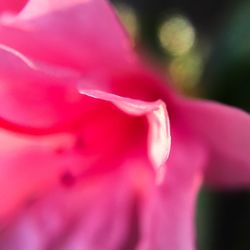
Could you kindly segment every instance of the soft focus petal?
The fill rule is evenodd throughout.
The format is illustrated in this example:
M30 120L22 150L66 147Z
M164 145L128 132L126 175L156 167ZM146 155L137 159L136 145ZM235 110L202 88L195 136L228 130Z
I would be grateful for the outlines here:
M19 143L14 141L10 148L8 154L2 149L1 162L1 178L3 179L0 186L0 191L8 196L6 204L2 204L3 214L14 209L17 204L27 200L31 193L36 192L44 192L46 188L46 183L58 181L58 177L61 173L60 168L60 164L64 165L65 157L70 159L70 152L72 153L72 158L71 162L72 166L82 166L82 172L86 173L99 175L117 168L116 165L120 158L126 157L128 152L135 149L141 151L144 157L150 159L154 168L157 170L164 164L168 155L170 147L170 139L168 119L165 106L161 101L151 102L145 102L118 96L97 90L81 89L81 96L84 100L83 112L86 106L92 107L87 114L83 113L84 118L84 122L74 133L69 134L74 138L72 143L65 145L72 150L58 155L56 149L52 147L47 147L37 148L33 145L28 147L24 144L19 147L20 151L14 149ZM27 112L28 115L34 115L29 104L21 108L22 113ZM37 137L37 139L33 138L34 142L42 146L41 139L47 141L46 137ZM10 183L4 180L8 180L11 179L15 182L15 189L10 189ZM28 128L25 134L32 134L33 130ZM12 141L9 137L3 138L2 141ZM18 130L14 131L22 135L23 131ZM163 174L162 170L156 172ZM21 193L16 192L16 187ZM29 181L30 178L35 181ZM81 156L79 160L78 154ZM45 176L43 179L43 172Z
M226 187L230 188L237 187L249 187L250 183L250 115L235 108L230 107L211 102L199 101L184 101L182 104L181 114L183 117L183 123L188 125L192 130L207 146L210 152L209 162L205 171L205 180L207 184L218 187Z
M84 179L80 182L70 187L65 187L61 186L50 190L47 194L29 204L23 209L19 213L12 221L5 225L0 237L1 250L16 250L17 248L21 250L48 249L78 250L87 249L96 250L107 249L111 250L124 249L135 249L139 236L140 230L138 223L140 219L140 212L144 209L141 205L141 200L143 195L141 191L152 182L149 173L145 172L147 163L136 158L131 158L129 164L123 163L122 171L115 171L111 174L95 179Z
M73 71L65 70L57 72L59 70L54 68L43 70L21 54L14 50L0 45L0 97L1 101L0 106L0 122L2 127L8 127L7 121L11 123L27 127L26 132L29 126L33 128L33 133L39 133L39 129L45 133L55 132L59 131L68 130L74 126L81 113L80 105L82 98L75 87L75 83L79 75ZM20 132L25 132L25 128L19 130L23 130ZM15 127L14 125L10 125L9 127ZM32 133L32 128L29 132Z
M157 69L153 68L146 63L135 62L130 64L123 68L118 71L112 71L112 74L110 74L109 85L111 92L121 96L124 96L132 98L146 101L150 101L163 100L167 104L169 112L173 111L174 114L176 94L171 88L168 83L168 79L162 77L161 71ZM143 61L147 61L146 59Z
M155 187L147 196L145 201L142 224L143 229L141 242L138 249L141 250L149 250L153 249L162 250L168 249L181 250L195 250L195 229L194 224L196 199L202 179L202 175L201 166L203 166L206 160L206 152L202 144L194 138L183 128L179 129L175 127L172 130L172 146L169 158L166 164L166 175L163 184Z
M17 132L34 134L61 132L70 129L77 129L77 125L82 127L86 130L87 124L92 124L91 131L86 134L99 136L97 142L99 145L100 135L97 134L99 122L95 124L93 117L100 117L104 128L105 121L111 113L109 106L99 101L95 101L93 98L113 104L129 115L136 116L146 116L148 120L150 130L149 137L149 155L156 168L160 167L165 161L168 155L170 147L170 136L168 120L165 104L161 101L151 102L145 102L123 97L97 90L86 89L86 82L78 87L78 80L79 76L73 72L64 70L59 76L55 75L50 75L48 69L44 73L41 67L37 67L30 61L17 52L3 47L0 51L0 66L1 89L0 93L1 97L0 114L0 125L8 129L14 128ZM113 114L113 119L122 120ZM119 126L124 123L126 127L126 120L123 120ZM17 124L16 129L10 122ZM107 128L111 126L108 119ZM19 128L24 128L27 127L25 131ZM95 87L90 84L89 88ZM85 123L79 125L80 121ZM118 133L113 133L119 137ZM78 92L78 89L83 95Z
M120 25L115 15L111 10L108 4L103 0L65 0L61 1L57 0L31 0L27 5L20 15L12 19L3 19L0 28L0 42L13 48L28 56L44 61L64 66L77 68L83 70L87 68L95 71L97 67L107 66L107 64L118 65L123 61L130 61L134 56L131 50L130 42Z
M46 1L32 0L26 7L20 15L12 20L3 20L0 26L0 43L4 44L33 61L39 62L39 67L42 63L51 72L55 72L59 76L64 72L64 68L71 69L78 72L87 85L96 85L96 88L123 96L149 101L154 101L160 99L166 100L171 104L171 98L169 92L163 84L163 80L156 74L147 67L139 63L127 37L116 18L105 1L101 0L76 1L66 1L60 2L56 0Z
M73 152L67 151L62 155L58 150L59 148L66 147L73 143L73 139L69 136L61 135L59 136L49 137L38 140L32 137L26 137L20 136L0 130L0 139L1 143L0 150L0 169L1 173L0 178L0 194L1 198L0 205L0 217L3 224L7 218L6 216L12 213L24 203L27 203L35 197L48 191L53 185L57 185L60 178L64 172L69 170L73 172L78 169L83 163L83 159Z
M26 4L27 0L0 0L0 13L3 12L17 12L21 10L24 6Z

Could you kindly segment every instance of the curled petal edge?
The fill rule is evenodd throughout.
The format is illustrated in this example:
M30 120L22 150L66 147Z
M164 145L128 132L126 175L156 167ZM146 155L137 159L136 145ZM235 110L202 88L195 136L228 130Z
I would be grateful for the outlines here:
M163 165L166 161L169 155L171 143L170 128L169 120L165 104L164 102L160 100L153 102L146 102L116 95L102 91L98 90L80 88L80 93L87 96L105 101L111 102L117 107L124 112L131 115L137 116L141 116L146 115L149 124L148 147L148 154L151 161L155 169L156 170L160 170Z

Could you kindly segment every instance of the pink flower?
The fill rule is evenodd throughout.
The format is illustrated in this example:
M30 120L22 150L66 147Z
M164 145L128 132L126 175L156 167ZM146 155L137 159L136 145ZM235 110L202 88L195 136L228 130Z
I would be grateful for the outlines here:
M0 139L0 215L1 225L0 250L104 250L136 249L141 250L194 250L194 215L196 195L202 182L218 188L233 188L250 186L250 116L242 111L211 102L187 99L179 96L169 89L158 75L141 62L132 49L128 38L105 0L30 0L23 10L15 16L5 15L4 9L17 11L20 7L16 1L0 1L2 14L0 24ZM172 141L170 151L170 128Z

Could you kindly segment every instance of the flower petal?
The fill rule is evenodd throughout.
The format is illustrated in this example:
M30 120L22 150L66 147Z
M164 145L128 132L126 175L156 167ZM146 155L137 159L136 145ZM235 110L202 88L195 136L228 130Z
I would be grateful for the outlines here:
M84 96L89 96L112 103L123 111L130 115L142 116L146 115L150 124L149 143L149 155L154 164L157 168L164 163L168 155L170 148L170 137L168 117L164 103L160 101L152 102L146 102L122 97L102 91L80 88L81 96L76 87L78 82L78 75L71 72L67 75L67 71L59 76L51 76L46 73L41 72L40 68L33 69L30 61L15 52L0 47L1 68L0 66L1 89L0 93L1 97L0 118L1 126L11 130L11 121L21 126L27 126L27 131L21 129L16 132L38 133L37 134L67 131L70 125L73 130L77 120L88 120L87 112L92 114L95 103ZM10 121L9 126L7 122L3 121Z
M97 153L114 160L114 156L121 150L125 153L132 147L145 146L144 140L141 141L141 134L145 139L149 128L148 139L148 156L157 170L165 162L169 152L170 144L170 139L168 119L164 104L160 101L152 102L146 102L118 96L103 91L87 89L77 89L74 80L79 76L71 71L66 71L58 76L49 74L50 70L43 71L43 67L38 67L21 54L14 50L1 46L0 51L1 65L0 69L1 83L1 101L0 112L1 116L0 125L6 129L23 134L36 135L44 135L59 132L74 132L75 137L83 136L85 147L92 148ZM43 179L36 181L44 172L40 173L39 169L49 173L43 166L49 165L49 163L57 165L62 162L49 149L45 148L45 153L39 148L34 152L24 147L20 153L14 151L9 155L3 152L1 157L2 175L3 180L13 179L16 183L18 190L23 190L22 195L16 195L16 189L13 194L9 194L9 205L2 205L3 213L13 209L16 203L22 202L33 191L43 189ZM67 96L73 92L78 97L72 106ZM10 187L6 181L2 181L1 192L5 193ZM34 163L35 167L30 169L28 162L42 158ZM75 126L76 117L80 119L79 128ZM56 171L49 178L52 182L58 172ZM34 181L30 184L28 180L34 174ZM149 126L144 125L144 118L147 118ZM99 142L106 141L106 148ZM38 188L33 186L37 183L42 183ZM93 171L99 173L99 169L94 167ZM23 177L22 173L30 173ZM48 177L45 173L45 183ZM44 112L44 106L48 107ZM14 172L14 178L10 174ZM37 139L38 144L41 139Z
M181 104L182 106L183 124L188 125L192 130L195 136L199 137L201 141L206 144L210 151L210 155L208 164L205 170L205 180L207 184L218 187L226 187L230 188L237 187L249 187L250 183L250 115L235 108L221 105L213 102L206 101L185 101Z
M72 142L71 136L62 135L58 136L48 137L39 140L35 137L24 137L20 136L0 130L0 138L1 142L0 151L0 169L1 173L0 178L0 196L2 197L0 201L0 217L2 222L4 223L7 216L13 213L18 208L25 203L27 203L35 197L44 193L54 185L58 183L63 172L70 169L73 172L84 164L83 159L76 154L69 151L62 154L58 153L57 149L63 147L68 147Z
M157 186L146 196L141 227L143 230L140 244L137 250L149 250L153 249L162 250L168 249L183 250L194 250L195 246L194 221L196 198L202 179L202 175L201 166L203 166L206 159L206 153L202 145L183 129L177 129L172 127L172 147L169 158L166 164L166 174L162 184Z
M19 51L27 56L47 62L83 70L87 68L93 69L93 65L100 67L109 64L117 65L121 61L130 61L134 55L131 51L132 47L129 40L114 14L105 0L65 0L61 1L57 0L30 0L22 12L16 17L12 19L4 20L0 26L0 42Z
M26 4L27 0L7 0L9 1L4 0L0 0L0 13L3 12L17 12L21 10L24 6Z
M135 116L146 116L148 120L149 125L148 146L148 151L149 157L152 162L157 171L166 161L169 154L171 141L169 121L168 116L165 105L162 101L146 102L129 98L123 97L109 93L98 90L94 90L81 88L80 92L85 95L102 100L110 102L126 113Z
M24 133L43 134L68 130L75 125L76 121L82 112L80 110L82 97L80 95L74 85L78 76L76 72L64 70L58 73L56 69L49 69L54 73L49 73L49 70L43 71L27 58L18 52L5 46L0 45L0 97L1 101L0 108L0 126L13 130L17 130Z
M142 162L135 162L131 159L129 166L125 166L109 175L94 179L85 179L80 183L66 189L63 187L58 187L51 190L45 195L27 206L9 223L5 227L3 232L0 236L0 248L6 250L13 250L18 249L22 250L45 249L61 249L68 250L89 249L94 250L107 249L111 250L124 249L133 249L137 243L137 232L136 228L138 225L137 218L137 210L142 209L140 206L140 194L136 191L133 181L137 176L129 174L131 169L135 173L135 169L145 163Z
M137 58L136 54L133 50L129 40L114 14L108 5L104 0L76 0L72 1L68 0L61 1L55 0L46 1L38 0L31 0L20 15L12 20L3 20L0 26L0 42L24 55L33 61L34 60L47 65L51 65L70 68L76 71L89 81L93 81L97 84L99 89L120 95L148 101L154 101L160 99L171 98L169 92L163 83L164 81L148 67L141 65Z

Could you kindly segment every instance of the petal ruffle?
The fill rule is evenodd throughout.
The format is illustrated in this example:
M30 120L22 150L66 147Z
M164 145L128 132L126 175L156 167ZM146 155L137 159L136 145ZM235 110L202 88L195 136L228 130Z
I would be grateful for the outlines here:
M207 145L210 155L207 166L205 170L205 182L210 185L218 187L225 187L229 188L238 187L249 187L250 183L250 115L235 108L221 105L213 102L205 101L183 101L181 105L182 109L181 114L183 117L183 124L187 125L192 129L192 133L196 136L199 137L202 142Z

